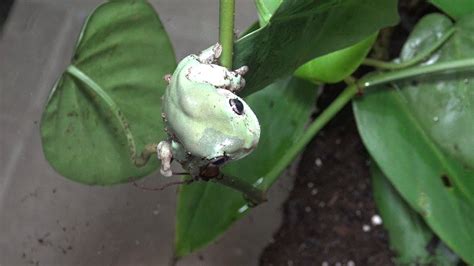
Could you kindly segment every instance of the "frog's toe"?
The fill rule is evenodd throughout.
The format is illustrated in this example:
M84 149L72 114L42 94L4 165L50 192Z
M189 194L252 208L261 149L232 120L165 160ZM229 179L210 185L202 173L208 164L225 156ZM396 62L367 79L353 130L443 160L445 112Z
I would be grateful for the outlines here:
M221 56L222 52L222 45L220 43L216 43L213 47L212 49L214 53L214 58L217 59Z
M234 70L234 72L242 76L246 74L247 73L249 69L248 66L244 66L246 65L242 66L241 67Z
M220 56L222 52L222 46L218 43L217 43L212 46L202 51L198 56L198 61L204 64L210 64L215 63Z
M160 173L164 176L172 176L171 166L171 162L173 157L171 150L171 146L170 142L166 141L161 141L157 146L156 148L157 152L157 156L160 161L161 159L161 164Z
M160 171L161 175L165 176L166 177L171 177L173 174L171 170L172 169L166 169L160 168Z
M164 75L163 79L169 84L172 77L172 75L171 74L167 74L165 75Z

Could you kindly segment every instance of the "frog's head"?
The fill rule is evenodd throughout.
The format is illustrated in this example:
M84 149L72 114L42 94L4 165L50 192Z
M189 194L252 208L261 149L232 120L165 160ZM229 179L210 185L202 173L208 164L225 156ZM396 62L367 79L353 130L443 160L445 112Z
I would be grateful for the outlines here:
M260 126L257 117L245 101L241 98L229 91L224 89L217 89L214 97L219 99L208 111L213 115L208 116L207 122L212 122L212 127L206 125L197 143L196 155L203 158L212 164L219 166L231 160L237 160L243 158L254 150L258 143L260 135Z
M186 96L176 101L170 101L165 104L164 108L167 118L167 123L168 131L175 141L179 142L185 151L193 157L202 160L202 165L212 164L218 166L222 165L229 161L243 158L255 149L258 143L260 135L260 126L256 116L248 104L241 98L230 91L225 89L216 89L208 84L204 84L188 92Z

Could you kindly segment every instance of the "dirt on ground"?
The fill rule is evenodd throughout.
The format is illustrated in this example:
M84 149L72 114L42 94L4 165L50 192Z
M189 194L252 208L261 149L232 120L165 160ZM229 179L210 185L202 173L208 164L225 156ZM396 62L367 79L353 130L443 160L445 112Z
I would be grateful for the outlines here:
M358 134L350 105L349 105L330 122L307 147L303 155L297 171L295 184L289 198L284 206L284 218L283 225L274 237L274 242L265 249L261 258L261 265L392 265L392 259L393 255L389 248L387 234L381 225L373 225L371 221L377 213L376 207L373 200L369 168L370 160ZM337 94L340 90L333 89L322 93L319 106L327 105Z

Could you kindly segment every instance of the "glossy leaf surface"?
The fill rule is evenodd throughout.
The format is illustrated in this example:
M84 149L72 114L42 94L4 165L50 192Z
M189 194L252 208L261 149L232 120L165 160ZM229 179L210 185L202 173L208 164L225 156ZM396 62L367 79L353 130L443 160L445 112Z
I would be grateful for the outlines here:
M299 67L294 74L297 77L317 83L336 83L342 81L353 73L361 64L369 52L378 34L374 34L352 46L351 46L314 59Z
M271 83L276 79L291 74L297 67L314 58L345 48L366 38L380 29L394 24L398 21L397 6L397 0L324 0L314 1L310 0L292 1L283 1L270 20L264 27L238 40L235 45L234 66L248 65L250 70L246 77L247 85L243 94L248 95L262 88Z
M468 14L474 13L474 1L472 0L430 0L430 2L452 17L456 19Z
M280 5L284 0L255 0L256 7L258 12L259 20L261 26L265 26L270 20L270 19Z
M413 111L413 113L420 125L441 149L462 162L466 166L474 170L474 140L473 136L474 128L474 79L472 73L457 73L444 78L443 76L427 78L423 77L399 84L402 88L405 97ZM432 64L438 62L444 62L455 59L474 58L474 14L458 22L456 26L456 33L441 50L430 58L427 63ZM441 15L434 14L424 18L419 24L405 44L400 56L402 62L408 60L427 47L437 38L436 34L441 34L453 26L449 20Z
M297 77L316 83L336 83L341 81L352 74L359 66L367 55L376 39L377 34L373 34L368 37L351 46L316 58L297 68L294 74ZM283 1L281 0L256 0L256 5L259 17L260 25L264 26L268 23L271 17Z
M247 102L255 112L260 121L262 134L257 149L247 157L241 160L229 163L224 170L226 174L238 177L252 184L258 183L267 184L276 181L260 179L274 167L276 162L284 155L286 151L302 134L313 107L317 89L310 83L296 79L283 79L256 93L245 98ZM209 243L229 228L232 223L243 216L248 209L242 194L219 184L208 182L202 182L180 187L176 231L176 254L181 257Z
M435 76L418 77L409 81L399 82L392 87L376 88L354 102L354 110L359 130L367 148L377 163L403 197L413 209L420 213L431 229L454 251L469 263L473 263L474 231L474 171L472 167L472 149L474 126L474 86L474 71L439 74ZM456 24L456 32L443 47L423 64L428 64L466 58L474 56L474 16L465 17ZM403 49L401 56L402 61L412 58L445 32L452 26L450 20L442 15L434 14L423 18L412 32Z
M144 176L157 168L159 164L157 160L151 160L145 167L137 168L132 161L131 146L135 145L136 153L140 153L146 144L155 143L165 138L161 117L161 96L166 86L162 76L172 72L176 65L173 51L167 35L154 9L145 1L113 1L101 5L90 15L81 33L70 67L60 78L50 94L41 122L41 131L44 154L53 168L63 176L82 183L104 185L129 181L129 179Z
M396 255L396 263L399 265L425 265L429 264L438 265L457 265L459 258L442 243L434 241L435 236L431 230L425 223L420 215L413 210L403 199L378 167L373 162L371 169L374 198L383 221L384 228L388 231L390 246Z

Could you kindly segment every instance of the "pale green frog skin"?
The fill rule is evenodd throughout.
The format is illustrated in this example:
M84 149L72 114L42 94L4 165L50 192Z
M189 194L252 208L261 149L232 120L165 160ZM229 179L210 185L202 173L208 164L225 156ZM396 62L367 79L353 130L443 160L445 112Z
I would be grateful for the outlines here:
M193 176L199 176L202 168L211 165L218 167L230 161L243 158L255 149L258 143L260 135L260 127L257 117L245 101L233 93L244 87L245 81L242 76L247 70L246 65L233 71L214 63L220 55L222 48L217 44L196 55L190 55L184 58L178 65L174 73L165 77L169 84L163 97L163 117L170 140L160 142L157 148L158 156L161 161L161 167L160 172L165 176L172 176L171 162L174 158Z

